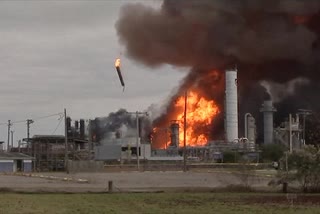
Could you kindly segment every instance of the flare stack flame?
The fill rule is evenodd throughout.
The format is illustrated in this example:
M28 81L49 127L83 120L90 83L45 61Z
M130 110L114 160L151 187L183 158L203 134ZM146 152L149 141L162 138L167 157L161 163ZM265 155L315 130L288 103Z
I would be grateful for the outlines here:
M115 61L115 65L116 69L120 82L123 88L124 86L125 88L125 85L122 75L121 71L120 66L121 65L120 58L117 58Z

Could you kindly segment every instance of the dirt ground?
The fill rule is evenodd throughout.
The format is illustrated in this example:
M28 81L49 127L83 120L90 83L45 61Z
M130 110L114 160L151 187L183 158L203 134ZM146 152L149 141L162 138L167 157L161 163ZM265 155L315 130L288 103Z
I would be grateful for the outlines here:
M208 190L216 188L225 187L232 185L237 185L243 182L239 176L235 174L223 172L182 172L178 171L158 172L152 172L123 172L101 173L77 173L73 174L59 173L43 173L21 174L11 175L13 174L4 174L0 175L0 189L4 190L8 189L16 191L24 191L37 192L41 191L48 192L104 192L108 191L108 182L112 180L113 186L113 192L120 192L143 191L169 191L174 189L193 188ZM255 177L250 179L250 182L254 188L267 188L270 178Z

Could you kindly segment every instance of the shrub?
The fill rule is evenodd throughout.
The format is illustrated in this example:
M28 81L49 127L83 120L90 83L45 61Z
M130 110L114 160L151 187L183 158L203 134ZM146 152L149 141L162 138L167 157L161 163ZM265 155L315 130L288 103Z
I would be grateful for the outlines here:
M239 158L240 158L240 154L238 152L232 151L227 151L223 152L223 163L234 163L238 162Z
M281 161L283 166L282 169L281 176L283 180L292 181L298 181L301 185L303 192L320 192L320 150L316 146L308 145L301 151L296 152L289 154L287 158L288 168L288 172L286 172L286 159L284 156Z
M261 157L262 155L262 160L267 161L279 161L284 154L284 153L286 149L284 145L276 144L266 144L268 145L263 145L261 149L262 150Z

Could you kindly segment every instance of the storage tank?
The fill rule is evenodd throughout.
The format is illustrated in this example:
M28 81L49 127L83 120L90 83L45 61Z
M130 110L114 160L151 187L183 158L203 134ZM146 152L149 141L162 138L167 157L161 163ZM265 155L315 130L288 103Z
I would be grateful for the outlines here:
M170 127L170 142L171 140L170 146L173 147L174 147L178 148L179 146L179 125L178 121L172 121Z
M225 75L226 84L225 93L225 125L226 137L226 141L231 142L238 138L238 105L237 84L237 71L236 69L234 70L226 70Z

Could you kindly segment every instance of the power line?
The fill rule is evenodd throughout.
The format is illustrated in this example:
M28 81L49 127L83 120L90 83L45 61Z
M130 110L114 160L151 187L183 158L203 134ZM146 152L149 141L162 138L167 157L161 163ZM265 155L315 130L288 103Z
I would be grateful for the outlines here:
M52 136L54 134L60 125L63 120L62 120L64 117L65 116L61 117L57 120L59 120L59 122L55 129L52 133Z
M34 120L39 120L51 117L56 116L60 116L59 120L60 119L63 118L63 113L60 112L60 113L53 114L40 117L35 118L32 120L36 121Z
M57 113L43 116L34 118L31 120L35 121L48 118L55 116L60 116L59 120L60 119L63 118L63 113L59 112L61 113ZM12 121L11 124L24 123L28 120L26 119L24 120L22 120ZM5 122L1 123L0 122L0 126L2 125L6 125L9 123L3 123Z

